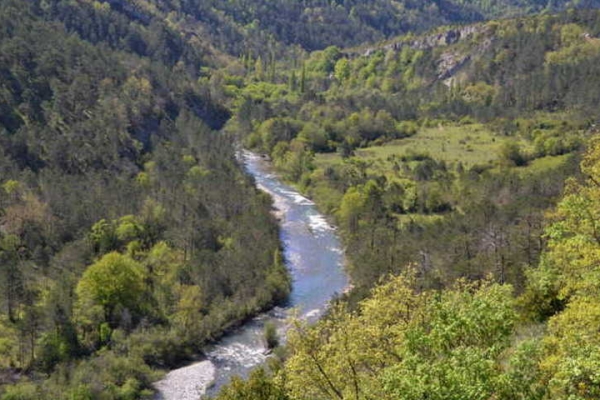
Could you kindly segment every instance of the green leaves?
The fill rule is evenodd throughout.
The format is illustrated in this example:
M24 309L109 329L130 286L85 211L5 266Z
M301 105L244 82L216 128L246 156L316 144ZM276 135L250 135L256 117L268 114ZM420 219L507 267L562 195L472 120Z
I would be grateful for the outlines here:
M399 350L402 361L384 370L380 376L384 387L383 396L390 399L420 399L424 396L433 399L489 399L498 389L498 383L502 377L499 355L508 347L516 316L510 287L483 283L479 287L475 284L458 283L454 288L432 296L425 304L421 320L412 321L405 334L406 342Z
M246 381L238 377L234 377L229 385L225 387L217 397L218 400L289 400L289 398L279 384L268 376L263 368L257 368L252 372Z
M523 299L542 316L555 313L548 321L548 331L544 338L540 364L541 380L548 388L547 399L568 399L573 400L596 399L600 394L600 337L598 333L600 326L600 235L600 187L597 182L600 160L598 156L600 149L600 141L593 139L581 165L586 181L582 182L572 179L568 181L564 195L555 212L550 214L550 224L546 230L548 246L539 269L530 273L530 283Z
M112 252L104 256L85 271L77 286L76 290L79 300L80 313L85 314L89 312L88 307L94 308L97 304L102 307L107 322L112 322L113 312L118 308L127 309L133 312L139 312L142 306L139 301L145 289L144 284L144 272L141 265L127 256Z
M350 78L351 72L351 68L348 59L344 58L340 58L335 65L334 74L335 78L342 84L348 79Z
M410 273L406 276L392 277L373 291L371 297L361 303L357 313L351 313L340 307L335 307L327 318L312 328L297 325L290 333L289 342L290 358L285 365L286 386L293 399L361 399L365 398L419 400L425 397L431 399L489 399L503 387L519 384L529 387L528 377L504 372L502 354L510 346L516 317L511 287L484 282L473 284L459 282L453 288L440 292L416 293L411 287L414 283L414 276Z

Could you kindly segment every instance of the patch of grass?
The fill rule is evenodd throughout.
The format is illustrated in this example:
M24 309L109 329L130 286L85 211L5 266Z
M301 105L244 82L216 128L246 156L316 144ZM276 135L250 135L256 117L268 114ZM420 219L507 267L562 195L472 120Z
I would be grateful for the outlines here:
M398 226L407 225L411 223L414 223L418 225L425 225L429 223L434 223L443 219L445 215L441 214L429 214L412 213L408 214L393 214L397 221Z
M481 165L492 164L499 159L502 145L508 142L516 142L525 154L532 151L532 144L519 136L501 136L496 134L483 124L470 124L468 125L452 125L423 128L415 135L411 137L392 141L380 146L373 146L355 150L356 157L370 162L369 172L383 173L387 174L391 172L393 158L408 160L406 164L412 167L414 163L412 159L426 155L438 161L444 161L450 165L460 163L466 168L475 165ZM326 154L317 154L315 158L315 164L317 168L322 169L342 163L343 159L337 153L328 153ZM542 162L534 161L532 168L544 168L544 163L552 163L547 160Z
M343 160L338 153L317 153L315 156L315 165L319 168L324 168L338 164L341 164Z
M573 154L564 154L566 155L552 156L547 156L532 160L527 166L521 169L522 173L527 173L534 174L558 168L562 166L569 161Z
M449 163L456 163L461 162L466 166L477 164L486 164L494 161L498 158L501 145L508 141L516 141L527 151L530 147L525 141L517 137L506 137L498 136L481 124L441 126L421 129L415 136L390 142L382 146L375 146L355 151L358 157L369 159L386 159L392 155L405 156L411 153L426 154L439 161L445 161Z

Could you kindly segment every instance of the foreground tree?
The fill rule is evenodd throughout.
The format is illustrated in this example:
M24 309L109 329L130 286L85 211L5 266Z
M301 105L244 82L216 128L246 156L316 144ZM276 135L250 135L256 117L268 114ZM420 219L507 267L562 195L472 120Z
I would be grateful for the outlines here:
M549 319L548 326L548 335L544 338L545 352L541 367L550 390L549 399L567 398L577 400L600 398L600 378L598 374L600 367L600 288L600 140L596 138L591 141L588 151L580 166L585 179L581 182L574 179L569 180L564 197L551 217L552 224L546 230L549 243L540 268L532 273L530 287L525 297L535 309L547 315L566 308ZM541 303L541 307L534 302Z

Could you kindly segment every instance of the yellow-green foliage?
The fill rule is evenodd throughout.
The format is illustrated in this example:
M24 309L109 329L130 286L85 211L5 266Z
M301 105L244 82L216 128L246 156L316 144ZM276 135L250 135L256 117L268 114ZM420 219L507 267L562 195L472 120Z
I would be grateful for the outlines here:
M600 139L595 139L581 165L586 182L569 181L563 200L550 216L550 225L546 230L548 245L540 267L529 272L530 281L528 291L524 297L535 303L544 318L553 313L544 328L517 325L518 318L511 286L487 282L467 284L461 281L453 287L439 291L417 291L413 274L393 277L374 289L370 297L359 305L357 311L349 311L340 305L334 307L325 319L312 328L297 322L288 337L289 358L284 366L272 379L254 378L247 385L237 381L224 398L235 399L234 393L245 393L249 398L306 399L402 399L561 400L584 400L600 398L600 250ZM350 185L341 197L338 215L346 231L351 233L373 214L373 204L387 199L368 174L378 170L388 172L385 190L406 196L410 186L392 170L383 167L390 154L378 157L363 155L343 161L335 155L318 156L313 178L324 179L329 175L333 181L336 174L367 182ZM526 169L524 174L556 166L568 157L560 156L541 159ZM278 397L256 397L267 389Z
M548 324L548 333L544 340L545 346L545 357L541 365L550 390L549 398L581 400L586 399L598 399L600 395L600 298L600 188L600 140L594 138L581 166L585 178L584 182L570 180L564 197L551 217L552 223L547 229L548 249L542 261L542 267L538 273L533 275L532 292L555 294L561 300L567 303L565 310L551 318Z
M500 356L510 343L516 316L510 287L487 283L474 284L457 283L455 287L441 293L414 291L414 280L411 275L392 278L374 290L370 298L362 302L357 313L350 313L340 307L333 309L329 317L310 329L298 323L290 333L289 348L291 355L285 367L286 387L292 399L370 398L385 399L489 399L501 392L501 383L515 379L510 384L528 387L529 383L511 376L511 367L502 365ZM508 394L493 398L515 398Z
M597 55L600 48L600 40L593 38L586 34L583 28L573 23L560 26L560 35L561 47L557 50L546 53L546 64L573 64L587 58L591 58Z
M191 334L193 331L198 329L198 326L202 318L203 296L199 287L194 285L178 285L176 289L176 295L178 299L173 318L174 323L183 334Z
M78 305L79 313L83 316L96 316L101 315L105 318L111 318L113 311L118 308L127 309L131 311L139 310L141 297L144 290L144 269L139 263L127 256L113 252L104 256L85 271L77 286ZM102 310L103 315L99 313L98 307Z
M17 329L3 316L0 320L0 368L5 369L11 368L17 366L19 363L19 350L18 343L19 337Z

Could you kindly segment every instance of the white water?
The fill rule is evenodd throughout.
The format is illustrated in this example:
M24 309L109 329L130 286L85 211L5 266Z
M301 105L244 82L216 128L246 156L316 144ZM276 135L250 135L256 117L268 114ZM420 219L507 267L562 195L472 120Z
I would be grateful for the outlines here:
M265 362L267 357L263 337L264 322L271 321L275 323L281 338L285 336L285 322L290 313L294 312L302 318L312 321L319 319L331 298L348 288L348 281L343 269L344 260L342 247L336 235L335 230L316 209L313 202L300 194L292 188L280 182L269 169L269 165L258 156L248 152L243 152L242 159L247 172L255 178L257 187L271 195L278 215L281 219L281 238L284 248L285 260L293 280L292 291L287 305L283 308L277 307L269 312L255 318L205 350L208 359L173 371L155 385L158 393L156 399L167 400L196 400L205 393L213 395L235 375L246 377L253 368Z

